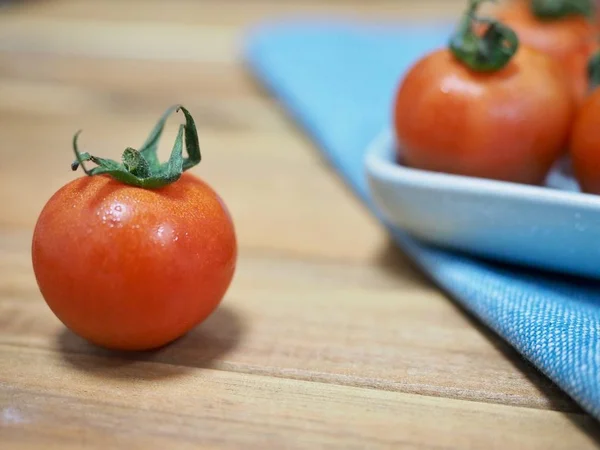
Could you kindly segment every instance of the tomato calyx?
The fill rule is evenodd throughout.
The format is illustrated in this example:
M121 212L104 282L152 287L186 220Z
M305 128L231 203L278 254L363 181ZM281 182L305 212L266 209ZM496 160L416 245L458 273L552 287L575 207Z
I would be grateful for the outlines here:
M531 0L530 5L532 13L538 18L544 20L551 20L560 19L569 16L582 16L590 18L594 16L595 10L594 0Z
M519 40L516 33L509 27L494 19L480 17L476 14L479 7L482 3L496 0L470 0L469 5L456 31L450 39L449 48L455 57L463 64L472 70L479 72L492 72L500 70L507 65L519 48ZM486 29L481 35L477 33L474 27L474 23L486 25Z
M188 110L180 105L174 105L167 109L160 118L142 146L137 150L131 147L126 148L123 153L121 162L94 156L86 152L81 153L78 148L78 139L81 129L73 136L73 149L77 159L70 165L73 171L77 170L80 166L87 176L106 174L121 182L142 188L155 189L163 187L178 180L183 172L200 163L201 157L198 135L194 120ZM158 144L168 117L174 112L182 110L186 121L185 125L181 124L171 153L168 161L163 163L159 161L157 153ZM86 168L84 163L90 161L98 166L91 169ZM184 135L186 151L189 157L183 158L183 147Z

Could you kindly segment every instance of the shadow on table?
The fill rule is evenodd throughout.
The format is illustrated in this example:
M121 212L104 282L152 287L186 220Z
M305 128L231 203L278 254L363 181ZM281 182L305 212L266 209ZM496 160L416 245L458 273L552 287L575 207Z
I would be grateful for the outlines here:
M597 421L588 414L563 391L555 384L524 358L512 347L500 337L483 324L472 314L450 296L454 307L465 316L471 325L482 335L520 372L527 378L548 401L549 409L563 413L583 432L600 445L600 431ZM379 264L385 269L406 276L407 268L415 278L421 282L431 285L432 281L409 257L390 240L379 256Z
M65 328L58 336L58 347L64 361L76 369L103 377L134 379L158 379L179 376L189 372L195 368L206 368L217 367L225 356L236 348L245 333L245 327L237 313L226 306L221 306L203 323L179 339L159 349L140 352L112 351L96 346L81 338Z

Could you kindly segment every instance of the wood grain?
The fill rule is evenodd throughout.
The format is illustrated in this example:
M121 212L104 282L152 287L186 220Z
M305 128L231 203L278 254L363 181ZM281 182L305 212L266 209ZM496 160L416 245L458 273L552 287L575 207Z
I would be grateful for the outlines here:
M21 443L21 433L26 432L30 442L40 445L46 441L67 446L91 444L93 449L108 444L113 448L133 444L141 448L162 448L167 443L171 445L201 443L210 448L333 448L487 448L494 449L538 447L548 449L592 448L591 441L584 435L574 433L575 426L566 415L553 412L389 392L237 373L78 355L54 353L32 350L25 354L18 348L2 345L0 349L0 368L7 383L19 388L0 386L0 400L6 403L4 443ZM22 373L37 373L36 377L22 378ZM564 441L565 433L573 433L574 439Z
M27 15L26 19L48 19L67 20L78 22L91 19L119 24L125 23L129 26L141 23L156 22L184 25L203 25L208 24L234 26L239 32L244 30L241 26L253 25L258 22L280 18L314 15L318 16L335 14L336 17L383 21L414 20L414 19L445 20L449 17L457 17L464 9L464 0L428 0L417 2L410 0L371 0L367 2L360 0L294 0L290 1L270 0L181 0L167 3L161 0L130 1L110 0L99 2L92 0L55 0L50 2L40 1L33 5L25 3L14 11L15 16Z
M0 12L0 352L0 445L11 449L56 448L347 448L597 448L597 423L519 355L440 293L390 242L381 226L366 212L270 96L251 79L238 58L246 27L258 21L291 14L338 14L343 17L395 21L418 17L446 21L464 8L464 1L353 0L303 1L248 0L106 1L29 1ZM113 353L92 346L67 331L45 305L35 283L30 258L31 233L41 206L59 186L77 176L70 171L72 133L83 128L81 143L86 150L115 157L127 146L140 143L162 110L174 102L185 102L198 122L204 162L193 170L220 191L234 216L240 244L240 260L235 280L220 309L198 328L166 348L140 354ZM178 119L168 124L164 141L173 140Z

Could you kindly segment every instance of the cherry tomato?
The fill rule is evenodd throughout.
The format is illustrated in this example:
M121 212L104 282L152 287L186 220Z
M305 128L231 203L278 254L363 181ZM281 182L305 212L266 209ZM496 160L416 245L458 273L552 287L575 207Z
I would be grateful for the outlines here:
M501 24L495 22L478 47L472 45L474 37L468 23L463 23L448 48L442 48L425 55L408 70L400 84L394 100L394 127L402 161L409 166L426 170L530 184L541 184L553 164L565 150L574 110L574 103L563 74L555 61L545 54L518 44L517 37ZM512 44L513 54L507 51ZM473 2L472 9L479 3Z
M581 14L566 14L562 17L558 14L554 17L541 17L535 14L532 0L515 0L502 3L493 16L513 29L517 34L522 44L539 50L555 58L571 80L573 93L577 102L581 102L587 93L586 63L597 46L597 35L599 28L593 21ZM588 0L590 7L594 5Z
M596 88L590 95L578 111L573 127L570 143L570 150L574 172L582 191L594 194L600 194L600 89Z
M155 165L153 175L130 177L127 173L135 173L131 166L121 165L121 172L106 172L113 164L85 154L84 158L78 153L78 161L89 160L102 164L98 171L67 183L52 196L42 210L34 230L32 249L33 268L41 292L50 309L71 331L96 344L108 348L126 350L142 350L160 347L181 336L203 321L218 307L232 280L235 271L237 252L235 232L231 216L219 195L205 182L188 172L181 174L182 161L176 157L171 158L177 168ZM186 136L193 136L195 128L189 124L185 130ZM144 160L152 162L154 157L151 150ZM195 163L183 160L183 168ZM134 185L136 178L140 184L151 188ZM130 183L121 181L117 178L128 179Z

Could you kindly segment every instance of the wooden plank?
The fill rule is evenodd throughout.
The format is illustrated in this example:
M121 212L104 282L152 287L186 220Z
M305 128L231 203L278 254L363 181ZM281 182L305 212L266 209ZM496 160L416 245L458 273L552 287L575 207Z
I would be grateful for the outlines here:
M143 356L147 360L191 367L210 363L210 367L231 371L435 396L576 412L577 407L546 379L520 360L516 354L492 335L476 327L456 311L452 304L413 272L405 261L396 261L386 270L356 265L310 262L254 255L242 254L235 280L221 308L212 318L189 335L166 348ZM42 302L33 279L28 250L28 237L22 233L0 240L0 341L21 347L47 348L59 354L64 351L114 356L88 344L67 332Z
M6 52L0 52L0 78L3 82L44 83L54 86L63 85L109 93L113 96L127 96L155 94L166 94L183 100L191 93L201 98L216 101L260 96L268 100L267 94L260 90L239 61L230 63L175 61L169 63L169 68L166 72L164 61L143 60L101 59L92 59L85 57L48 55Z
M132 7L132 3L119 0L107 0L100 2L92 0L59 0L61 1L42 2L15 9L15 14L25 13L31 17L48 19L55 18L84 21L92 17L97 20L131 24L156 21L187 24L232 25L239 27L251 25L259 21L293 17L333 16L351 19L390 21L422 19L431 20L446 20L450 17L455 18L464 10L465 4L464 0L429 0L417 2L410 0L371 0L367 2L359 0L304 0L292 1L270 0L201 0L173 1L166 3L161 0L145 0L142 7Z
M186 61L213 62L233 62L237 52L237 29L232 27L207 25L199 27L193 25L171 24L166 22L138 23L101 22L94 19L81 20L41 19L29 16L0 16L0 51L82 56L100 58L118 58L139 60Z
M180 89L169 91L138 91L120 92L98 89L88 89L75 85L52 82L31 81L20 79L0 79L0 114L8 116L22 115L39 116L59 116L69 120L94 118L100 114L109 115L122 119L124 113L142 115L153 124L157 118L155 112L151 118L148 111L162 111L172 104L182 103L195 112L195 117L201 124L215 128L223 128L244 130L253 129L279 130L291 128L285 122L279 111L273 108L273 102L259 97L218 98L193 91L185 93ZM175 84L178 80L171 78L166 82Z
M112 448L176 448L202 444L204 448L422 448L464 449L471 448L502 449L506 448L583 449L594 448L594 442L577 428L591 426L591 420L585 416L456 400L442 400L423 396L234 373L202 368L189 368L146 362L136 362L17 348L0 344L0 401L3 406L0 422L3 443L29 449L47 442L73 448L78 444L91 444L91 449L106 445ZM22 373L37 373L38 377L23 377Z

